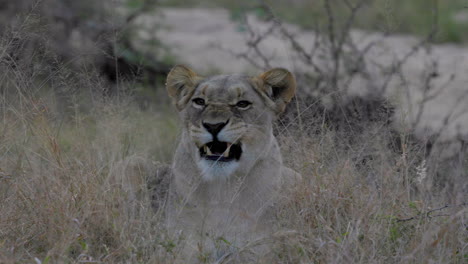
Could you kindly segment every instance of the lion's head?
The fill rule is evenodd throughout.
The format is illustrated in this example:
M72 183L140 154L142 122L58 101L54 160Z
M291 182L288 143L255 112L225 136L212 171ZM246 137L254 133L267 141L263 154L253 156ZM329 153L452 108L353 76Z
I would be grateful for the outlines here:
M249 172L256 162L268 153L273 144L272 123L277 116L282 112L295 94L296 84L294 77L289 71L279 68L273 69L255 77L251 77L243 75L219 75L205 78L198 75L188 67L179 65L173 68L167 78L167 90L175 105L183 122L184 128L182 139L188 141L185 146L199 169L204 180L210 180L228 177L234 173L240 174Z

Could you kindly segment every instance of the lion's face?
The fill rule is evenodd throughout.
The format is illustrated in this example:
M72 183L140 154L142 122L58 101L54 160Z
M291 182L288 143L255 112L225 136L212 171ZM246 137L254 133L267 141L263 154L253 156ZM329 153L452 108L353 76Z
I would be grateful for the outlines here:
M196 157L204 178L209 179L215 177L227 177L239 168L240 163L246 171L253 165L256 158L261 156L268 144L271 134L271 126L274 115L273 111L267 107L265 103L256 92L248 77L233 75L224 75L205 79L199 83L186 107L181 111L181 115L185 122L186 128L192 141L198 150Z
M177 66L168 74L167 86L168 91L178 109L184 124L184 136L191 142L188 150L201 171L203 179L208 180L228 177L234 173L247 173L269 150L272 145L273 136L272 131L272 123L278 113L282 112L286 104L291 100L295 90L295 81L291 74L283 69L275 69L256 77L251 77L240 75L220 75L206 78L200 77L184 66Z

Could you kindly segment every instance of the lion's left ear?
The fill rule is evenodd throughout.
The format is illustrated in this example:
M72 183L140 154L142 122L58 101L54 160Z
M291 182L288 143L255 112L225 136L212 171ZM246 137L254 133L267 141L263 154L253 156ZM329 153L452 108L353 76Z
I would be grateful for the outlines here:
M258 84L262 92L266 94L273 104L269 104L275 109L278 114L284 111L286 106L291 100L294 96L296 91L296 82L294 77L292 73L285 69L281 68L275 68L264 73L257 77L260 81Z

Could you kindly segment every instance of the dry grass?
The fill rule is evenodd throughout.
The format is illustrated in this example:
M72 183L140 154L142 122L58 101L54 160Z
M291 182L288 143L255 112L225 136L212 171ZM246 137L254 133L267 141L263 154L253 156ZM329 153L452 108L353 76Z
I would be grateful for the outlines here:
M158 217L151 209L145 195L136 201L129 181L143 184L147 175L136 173L125 173L132 164L127 161L143 157L152 161L169 159L175 136L175 129L173 117L154 113L142 112L127 104L100 103L87 114L78 114L66 121L60 120L51 108L46 105L38 105L35 100L23 97L22 104L23 111L5 102L0 131L2 131L0 174L2 202L0 206L0 262L29 263L36 258L44 262L79 262L87 259L113 263L122 261L136 263L150 259L155 256L161 235Z
M362 137L361 141L353 146L356 150L343 150L332 131L325 131L316 137L303 139L292 144L302 150L307 156L303 157L295 150L289 149L288 153L294 153L293 166L305 176L305 183L298 187L291 201L279 213L284 225L296 231L297 235L281 241L278 245L278 263L462 263L467 260L466 249L468 238L466 230L467 207L453 207L435 211L424 217L431 206L457 202L447 199L452 195L443 195L431 189L431 192L416 181L419 155L415 149L399 155L394 153L388 149L388 135L383 130L370 128ZM286 142L286 149L291 147Z
M173 238L167 234L160 212L153 212L145 184L156 162L169 162L176 143L178 127L174 112L162 106L141 110L129 94L124 93L115 98L104 97L96 92L105 87L95 75L86 70L70 78L65 68L51 74L36 76L27 68L0 57L2 64L0 74L0 198L0 263L182 263L179 250L185 246L183 236ZM459 193L456 188L435 187L426 181L437 176L429 170L424 172L425 167L437 167L438 163L423 165L424 154L420 146L409 144L408 135L400 135L399 152L390 147L394 141L390 128L379 123L369 124L368 129L358 134L343 134L327 127L317 119L315 129L291 127L285 124L279 125L279 137L287 165L302 173L304 180L278 210L277 233L272 236L271 253L268 260L257 260L269 263L466 263L468 256L467 212L466 193ZM447 187L467 178L446 176ZM123 92L128 84L117 84ZM78 87L80 91L70 91L67 87ZM43 89L52 82L53 89ZM205 252L199 252L201 262Z

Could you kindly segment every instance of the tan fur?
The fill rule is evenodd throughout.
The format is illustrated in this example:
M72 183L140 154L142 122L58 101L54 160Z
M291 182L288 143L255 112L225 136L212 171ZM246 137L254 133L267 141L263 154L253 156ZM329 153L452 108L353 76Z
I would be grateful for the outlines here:
M188 68L181 65L174 68L168 75L166 85L168 93L174 101L175 106L179 109L183 106L190 97L192 91L193 93L193 88L197 81L199 79L195 73Z
M179 145L176 151L172 168L172 180L169 198L168 222L176 230L182 230L188 234L195 243L206 240L222 237L234 245L239 245L256 238L272 225L266 223L273 220L269 214L269 210L281 197L281 192L286 185L295 181L297 173L283 166L282 159L277 141L272 132L272 123L294 96L296 85L293 75L285 69L274 69L255 77L236 75L221 75L205 78L198 75L186 66L177 66L172 69L167 78L167 91L179 112L183 125L183 130ZM208 132L204 124L226 124L217 136L220 141L234 143L238 142L243 148L239 161L222 162L205 161L200 155L200 149L216 137ZM236 103L245 100L252 104L246 109L239 107ZM196 98L203 99L206 104L201 106L192 100ZM218 254L220 249L216 247Z

